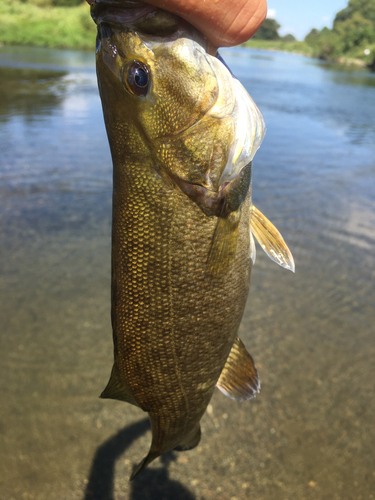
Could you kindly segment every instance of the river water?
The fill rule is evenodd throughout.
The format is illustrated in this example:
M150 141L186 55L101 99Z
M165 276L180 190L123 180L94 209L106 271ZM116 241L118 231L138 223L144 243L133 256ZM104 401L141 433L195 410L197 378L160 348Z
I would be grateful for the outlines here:
M236 76L242 81L264 114L269 131L254 161L253 203L280 229L296 260L296 275L280 268L258 250L247 307L239 334L257 362L263 388L255 400L239 404L216 392L202 422L203 436L198 449L157 460L131 484L128 474L149 448L150 432L143 413L131 405L97 398L107 381L112 363L110 296L111 163L96 84L94 54L38 48L2 47L0 51L0 436L0 498L4 500L121 500L125 499L232 500L364 500L375 498L375 286L375 74L347 70L300 56L243 49L226 49L221 52Z

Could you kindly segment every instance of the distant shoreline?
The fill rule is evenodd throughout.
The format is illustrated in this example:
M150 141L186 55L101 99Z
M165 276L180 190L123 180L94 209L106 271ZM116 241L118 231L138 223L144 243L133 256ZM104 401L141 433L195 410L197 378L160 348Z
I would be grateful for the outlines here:
M305 56L306 57L314 58L313 51L311 47L306 42L302 41L264 40L253 40L251 39L240 46L242 47L251 49L282 52ZM371 65L366 64L366 62L361 59L341 56L330 60L322 59L320 60L323 62L343 65L345 66L362 68L366 69L375 70Z
M0 49L3 47L23 47L21 46L47 48L62 50L78 50L88 52L93 51L95 46L93 42L90 46L85 45L81 47L75 47L56 45L42 45L18 43L5 43L0 40ZM313 58L311 54L296 50L289 50L286 48L277 48L271 47L253 46L250 44L243 44L236 47L253 50L263 50L269 52L281 52ZM343 65L341 66L356 67L366 69L375 70L364 63L366 62L359 59L341 57L334 60L322 60L322 62Z

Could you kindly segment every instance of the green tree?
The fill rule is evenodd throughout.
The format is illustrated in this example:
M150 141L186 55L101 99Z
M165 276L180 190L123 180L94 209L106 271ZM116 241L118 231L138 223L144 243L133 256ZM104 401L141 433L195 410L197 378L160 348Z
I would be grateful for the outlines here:
M333 31L325 27L321 31L316 46L318 50L318 57L324 60L330 60L340 56L342 53L342 41L339 35Z
M334 22L333 28L335 29L338 22L339 23L345 21L350 18L356 13L360 13L365 19L371 21L375 27L375 0L349 0L347 7L337 13Z
M305 42L309 44L313 49L313 53L315 57L326 60L329 60L340 56L342 52L342 42L340 36L335 32L325 27L320 31L314 28L305 38Z
M354 58L364 57L364 49L371 47L375 44L375 0L349 0L347 7L337 13L334 21L332 30L325 28L319 32L318 30L314 29L305 37L305 41L312 47L315 55L323 59L333 59L338 57L347 55Z
M313 28L306 36L304 40L307 43L311 46L314 46L317 42L319 38L320 34L320 32L318 29L314 28Z
M77 6L83 3L84 0L52 0L52 5L57 6L70 7Z
M54 6L65 7L72 7L77 6L83 3L84 3L85 0L20 0L24 3L28 3L36 5L42 7Z
M280 34L279 36L278 30L280 27L279 23L274 19L266 18L262 25L261 26L253 37L253 39L270 40L276 40L280 39Z
M287 34L283 36L282 39L284 41L292 42L296 41L296 38L291 34Z
M348 51L354 47L362 44L375 42L375 31L373 27L373 23L368 19L364 18L362 14L357 11L345 20L336 23L333 30L338 34L343 41L343 48L344 52Z

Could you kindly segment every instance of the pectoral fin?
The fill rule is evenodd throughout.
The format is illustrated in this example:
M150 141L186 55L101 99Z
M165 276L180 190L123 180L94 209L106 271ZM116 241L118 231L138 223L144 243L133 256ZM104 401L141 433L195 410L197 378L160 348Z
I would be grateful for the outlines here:
M240 210L236 213L232 213L229 217L223 218L219 217L214 233L210 251L207 263L210 274L214 276L219 275L223 275L228 272L231 265L235 259L236 253L239 228Z
M253 398L260 389L260 383L257 370L253 360L240 339L237 336L216 386L227 396L238 401L244 401Z
M128 388L120 378L118 370L116 363L114 363L111 374L110 379L106 387L100 396L100 398L106 398L124 401L139 407L139 404L135 400Z
M278 264L282 267L295 272L295 266L292 254L280 233L272 223L252 204L250 224L250 228L256 239L269 258Z

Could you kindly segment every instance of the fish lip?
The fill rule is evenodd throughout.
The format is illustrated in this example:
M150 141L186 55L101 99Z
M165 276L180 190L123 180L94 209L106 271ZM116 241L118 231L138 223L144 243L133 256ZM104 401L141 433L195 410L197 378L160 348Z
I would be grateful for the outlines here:
M122 27L125 25L130 25L142 17L147 15L157 10L155 6L148 5L143 2L127 0L95 0L91 5L91 16L95 23L98 25L102 23L107 23L115 26Z

